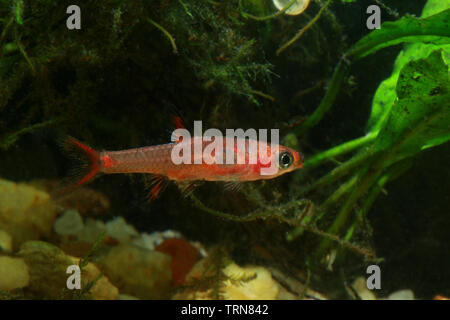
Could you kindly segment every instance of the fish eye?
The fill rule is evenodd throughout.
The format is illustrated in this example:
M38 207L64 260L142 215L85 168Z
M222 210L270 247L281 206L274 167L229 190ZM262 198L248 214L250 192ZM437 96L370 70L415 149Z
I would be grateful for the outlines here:
M289 167L293 162L293 157L291 153L287 151L283 151L285 152L280 153L279 158L279 166L281 169L285 169Z

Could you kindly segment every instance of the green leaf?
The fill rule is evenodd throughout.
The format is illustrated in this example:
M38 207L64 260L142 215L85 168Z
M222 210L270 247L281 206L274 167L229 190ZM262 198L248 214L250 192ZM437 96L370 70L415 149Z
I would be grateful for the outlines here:
M374 31L357 42L350 50L347 55L352 58L360 58L366 56L386 47L405 42L425 42L432 43L437 45L450 43L450 8L439 13L426 18L419 19L412 16L406 16L394 22L386 22L382 24L380 29Z
M426 56L436 48L446 48L450 53L450 2L438 0L428 0L423 12L423 18L416 18L409 15L394 22L387 22L382 24L381 29L373 31L355 44L341 59L335 69L327 91L319 106L307 119L303 125L295 128L291 131L300 136L304 134L312 127L316 125L331 108L352 62L386 47L406 42L411 42L407 50L401 52L396 61L392 76L381 84L374 98L371 114L367 127L367 131L376 136L386 119L395 100L395 86L397 82L398 73L403 65L411 60ZM418 53L425 55L418 57Z
M386 119L390 112L390 110L397 98L395 90L400 72L405 65L411 61L425 58L429 56L431 52L442 48L446 53L447 58L444 56L447 65L450 65L450 44L437 44L418 42L416 43L408 43L398 56L394 64L392 75L381 83L377 90L373 100L371 114L367 126L367 131L374 134L378 134ZM428 0L422 12L422 19L428 18L433 16L433 19L444 16L438 14L446 10L450 9L450 2L438 0ZM442 24L448 24L448 20L443 19Z
M392 107L389 117L380 132L375 143L375 151L388 151L394 155L391 159L395 161L416 154L422 150L445 142L450 139L450 84L449 69L442 58L444 50L438 50L430 54L428 58L410 62L403 67L400 73L396 89L398 98Z

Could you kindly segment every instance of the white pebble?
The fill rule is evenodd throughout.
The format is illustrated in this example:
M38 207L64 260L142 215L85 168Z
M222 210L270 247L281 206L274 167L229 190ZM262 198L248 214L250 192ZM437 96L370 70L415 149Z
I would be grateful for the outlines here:
M107 235L117 240L121 243L125 243L130 242L132 238L140 236L139 234L133 226L128 224L123 217L119 217L115 219L106 223L106 229Z
M388 296L388 300L414 300L414 294L412 290L408 289L403 289L405 290L399 290L392 293Z
M67 210L64 214L55 221L54 226L55 233L62 236L76 235L83 230L84 226L82 217L80 215L77 210L70 209L72 210Z

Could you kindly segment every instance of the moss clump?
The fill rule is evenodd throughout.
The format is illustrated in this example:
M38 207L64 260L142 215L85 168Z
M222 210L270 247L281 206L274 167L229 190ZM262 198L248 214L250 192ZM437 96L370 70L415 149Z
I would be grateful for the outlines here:
M176 40L180 53L192 67L197 77L204 82L204 86L208 88L216 85L222 88L230 95L242 95L247 97L257 104L254 90L251 84L261 81L268 83L271 73L271 64L266 61L260 44L250 37L250 30L240 18L239 13L235 11L238 1L230 1L223 5L215 5L206 1L173 1L164 11L162 23L170 27Z

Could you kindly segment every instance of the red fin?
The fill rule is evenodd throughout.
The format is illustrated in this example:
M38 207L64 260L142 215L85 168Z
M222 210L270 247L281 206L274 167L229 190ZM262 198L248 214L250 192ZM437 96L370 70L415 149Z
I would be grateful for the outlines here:
M157 199L168 185L168 180L165 178L157 175L153 175L152 177L151 175L150 181L146 182L147 189L148 188L150 188L150 192L148 193L147 198L149 201L153 201Z
M72 170L72 180L76 181L72 184L76 187L80 186L94 179L100 172L101 167L101 163L99 157L99 153L93 149L72 137L67 137L62 141L62 145L64 149L70 157L74 158L78 162L81 164Z
M201 184L200 183L199 181L188 181L186 182L178 182L177 184L182 194L186 197L190 196L191 193L193 193L194 189Z
M181 117L177 115L174 115L172 116L174 124L177 130L178 129L185 129L185 126L183 121ZM176 136L176 140L175 141L173 141L177 143L182 141L182 137L180 136Z
M173 115L173 121L177 129L181 128L185 128L185 126L181 117L177 115Z

